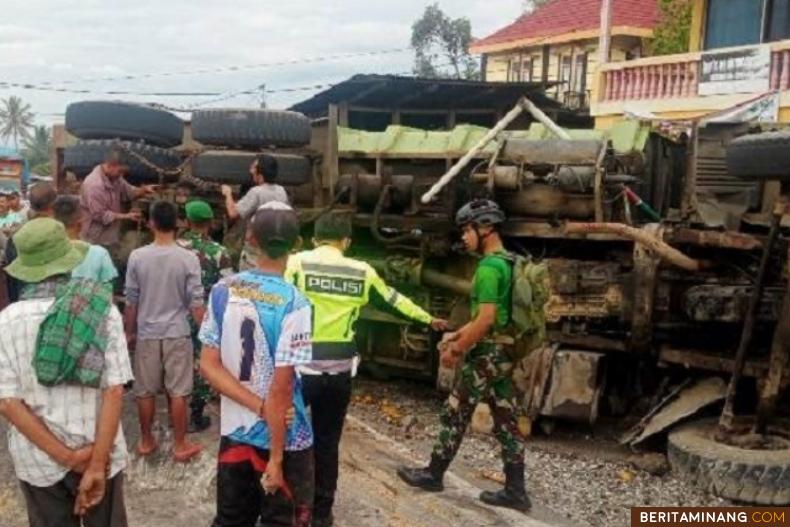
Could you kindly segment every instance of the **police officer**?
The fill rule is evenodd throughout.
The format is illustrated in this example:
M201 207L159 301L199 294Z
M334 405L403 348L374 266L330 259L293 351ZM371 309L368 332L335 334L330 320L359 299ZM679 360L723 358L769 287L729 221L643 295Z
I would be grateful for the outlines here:
M471 302L472 320L457 331L446 334L440 346L442 364L452 367L461 359L462 365L452 392L440 417L442 427L434 446L429 466L425 468L400 467L397 472L400 478L412 486L435 492L443 490L443 475L456 454L478 402L486 402L491 409L495 435L501 444L506 478L505 489L497 492L483 492L479 498L487 504L527 511L531 505L525 490L524 461L525 439L517 424L523 411L512 379L513 363L506 350L508 338L504 334L511 317L512 264L505 250L497 227L506 219L498 205L490 200L474 200L457 211L456 222L463 232L463 241L467 251L481 255L474 275Z
M329 526L333 524L332 510L338 475L338 449L345 417L351 394L351 372L356 353L354 342L354 325L362 308L373 295L377 295L407 319L429 325L436 330L446 330L447 322L433 317L410 300L387 285L369 264L342 255L350 247L352 230L351 219L347 214L325 214L316 221L314 228L315 249L299 253L290 257L285 277L304 292L313 305L313 362L307 367L300 367L306 404L310 407L314 432L315 474L316 480L313 516L313 526Z

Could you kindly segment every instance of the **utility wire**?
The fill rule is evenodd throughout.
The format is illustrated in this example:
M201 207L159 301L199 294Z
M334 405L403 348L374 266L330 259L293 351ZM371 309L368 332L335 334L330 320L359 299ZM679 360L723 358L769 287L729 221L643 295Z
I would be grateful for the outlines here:
M187 113L201 109L208 105L226 101L234 98L246 95L257 95L261 93L259 85L245 89L231 92L212 93L208 92L196 92L201 96L218 96L214 99L206 100L193 105L184 107L172 106L156 103L139 103L178 113ZM352 80L347 79L338 81L324 81L317 84L268 89L263 93L287 93L319 90L332 87L341 83L356 82ZM94 94L135 95L165 96L189 96L196 95L188 93L180 95L174 92L121 92L117 91L111 92L99 92L87 90L67 91L67 93ZM404 72L384 73L377 74L384 76L404 76L413 75L413 71L402 71ZM53 116L58 117L66 114L62 113L44 113L39 115ZM437 65L436 68L449 67L450 63ZM0 90L4 83L0 80ZM363 79L357 82L367 82Z
M74 94L107 95L127 95L144 96L167 97L213 97L222 95L222 92L153 92L122 90L102 90L74 89L25 83L7 82L0 81L0 89L7 89L14 88L24 90L53 92Z
M220 97L219 102L226 99L227 92L142 91L128 90L104 90L63 87L80 82L127 80L151 78L158 76L169 76L229 71L239 71L262 67L270 67L293 64L323 62L337 59L379 55L407 51L412 48L398 48L396 49L382 50L321 57L304 58L278 62L254 64L177 72L169 72L111 77L101 79L63 80L58 87L51 81L45 81L38 83L10 81L0 81L0 89L8 89L13 88L26 90L88 95L126 96L177 97ZM233 96L249 94L248 90L233 93ZM273 93L269 89L265 93ZM256 86L255 92L260 93ZM207 104L214 101L206 101Z
M107 95L130 95L145 96L168 97L215 97L220 95L224 92L178 92L156 91L152 92L123 90L94 90L86 89L68 88L37 84L0 81L0 89L8 89L13 88L25 90L78 94Z
M227 93L216 99L207 100L188 107L177 107L155 104L159 108L179 113L186 113L198 110L208 105L226 101L240 96L260 93L260 88L258 86L248 89ZM332 87L340 83L359 82L368 82L363 79L356 81L347 79L339 81L328 81L318 84L265 90L264 93L283 93L309 91L313 91ZM398 76L413 75L412 71L400 72L381 74L380 75ZM438 68L445 67L450 64L442 64L435 66Z
M68 85L80 83L107 82L146 79L158 77L169 77L215 73L229 73L257 69L262 69L289 65L327 62L352 58L400 53L413 50L409 48L397 48L312 57L306 57L281 61L240 65L222 66L211 68L203 68L170 72L160 72L122 75L98 78L88 78L58 81L43 81L36 83L27 83L21 82L9 84L18 84L22 85L31 84L42 86L59 85Z

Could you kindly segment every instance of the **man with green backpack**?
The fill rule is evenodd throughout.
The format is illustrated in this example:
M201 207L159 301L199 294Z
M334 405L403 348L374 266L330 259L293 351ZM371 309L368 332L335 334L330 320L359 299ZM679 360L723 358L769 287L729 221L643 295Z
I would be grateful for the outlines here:
M494 422L494 433L501 444L506 478L505 488L497 492L483 492L479 499L490 505L507 507L526 512L532 507L525 490L524 458L525 438L518 422L524 418L523 404L512 379L514 363L542 341L545 334L545 320L542 309L549 291L545 285L546 267L505 251L498 229L506 217L494 201L480 199L469 202L457 212L456 222L463 232L463 241L468 252L482 256L475 271L471 296L472 320L455 332L446 334L440 345L442 364L451 367L462 361L454 387L441 415L441 430L434 446L429 466L425 468L399 467L398 476L411 486L434 492L443 490L443 476L457 452L477 404L481 402L488 402Z

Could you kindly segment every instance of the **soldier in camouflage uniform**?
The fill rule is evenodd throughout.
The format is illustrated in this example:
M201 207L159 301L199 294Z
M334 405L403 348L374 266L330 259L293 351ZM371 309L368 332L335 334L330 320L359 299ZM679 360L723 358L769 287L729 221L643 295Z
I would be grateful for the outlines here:
M227 249L210 238L209 231L214 216L213 211L209 204L201 200L192 200L186 204L185 209L189 227L176 242L182 247L191 251L197 256L200 263L202 284L207 296L213 286L221 279L233 273L231 260ZM210 418L204 415L204 408L211 395L211 391L209 386L200 375L198 367L199 363L199 356L202 345L197 338L199 326L190 316L190 321L196 361L195 362L194 386L190 403L191 413L189 428L191 432L201 431L210 426Z
M485 402L489 405L494 423L494 433L501 445L506 479L505 488L497 492L483 492L479 498L487 504L527 511L532 506L525 490L524 462L525 440L518 424L523 408L512 378L513 360L509 355L507 347L514 341L505 334L511 320L512 264L505 251L497 228L504 220L504 215L495 202L487 200L475 200L460 208L455 220L463 230L463 241L468 251L482 255L474 276L471 300L472 320L456 332L446 334L440 345L442 364L452 367L462 360L460 372L440 418L442 428L433 449L430 465L426 468L400 467L397 474L409 485L431 491L443 491L443 476L457 452L478 402Z

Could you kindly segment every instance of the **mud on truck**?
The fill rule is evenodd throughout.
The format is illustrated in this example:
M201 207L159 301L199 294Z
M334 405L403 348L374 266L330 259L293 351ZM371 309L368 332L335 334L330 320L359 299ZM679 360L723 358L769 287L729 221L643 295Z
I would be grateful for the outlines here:
M638 121L623 121L607 131L562 129L541 117L526 130L509 130L501 121L494 129L462 124L449 131L428 131L393 125L378 133L339 127L335 122L312 123L300 113L260 109L210 109L193 112L188 126L163 109L124 103L89 101L68 106L65 128L77 141L56 132L59 186L74 189L113 144L128 152L130 183L161 183L161 197L181 203L198 194L224 211L218 184L230 184L241 194L250 186L248 167L256 152L267 151L277 155L280 177L304 223L304 240L310 240L314 218L330 209L350 212L354 219L353 256L367 260L391 283L432 312L461 325L469 316L467 299L474 260L460 252L459 235L452 221L456 209L473 197L491 197L503 206L508 218L503 230L508 249L548 263L551 295L546 305L549 340L516 368L531 419L559 419L591 424L599 417L645 416L623 438L636 446L703 408L725 399L724 413L671 428L668 451L672 467L719 494L737 500L770 504L790 504L790 440L774 413L787 379L787 348L790 344L790 291L787 278L786 180L790 174L790 134L744 124L682 123L666 131ZM413 376L449 389L454 374L439 367L436 334L397 319L383 304L364 310L357 332L364 365L376 376ZM219 220L216 235L238 254L244 226ZM124 237L127 252L145 242L145 233L130 223ZM531 109L523 98L513 112Z

